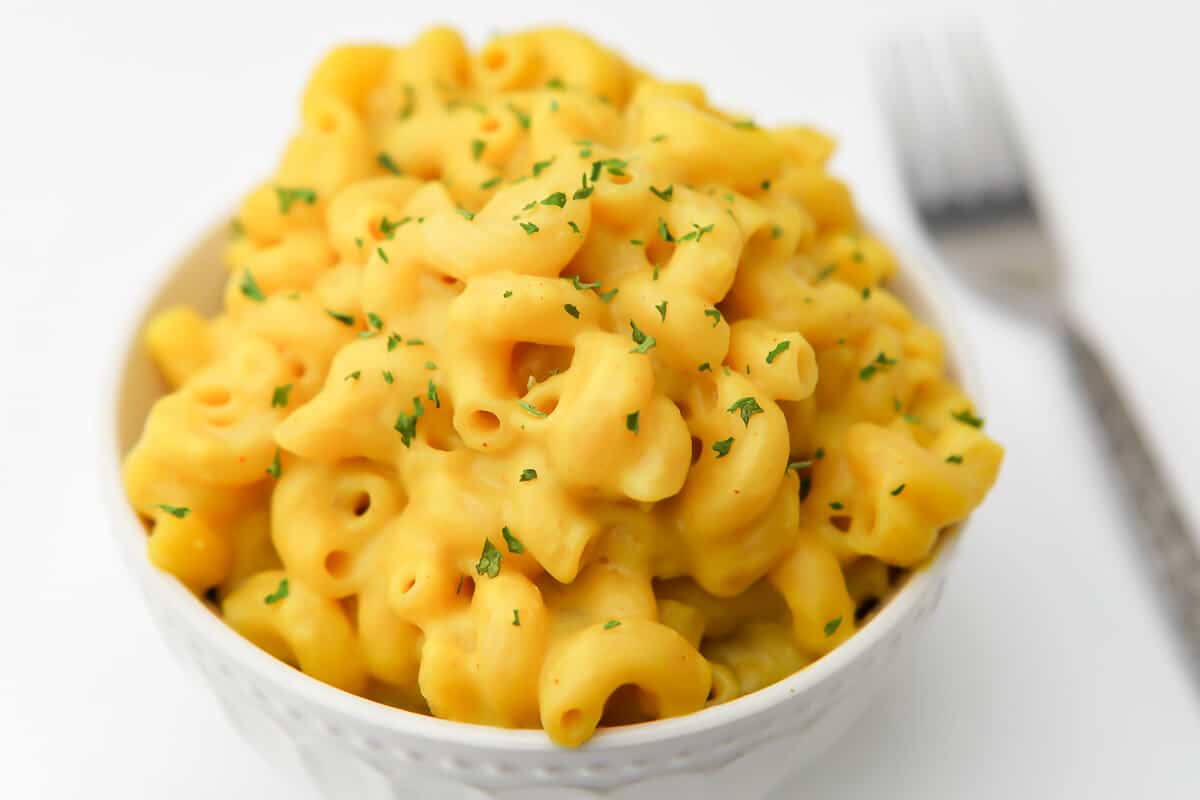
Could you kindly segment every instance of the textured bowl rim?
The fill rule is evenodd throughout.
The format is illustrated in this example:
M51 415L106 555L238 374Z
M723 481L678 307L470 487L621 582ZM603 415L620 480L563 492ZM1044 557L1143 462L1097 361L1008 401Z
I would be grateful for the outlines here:
M147 602L163 603L204 637L205 642L257 678L326 711L384 732L498 753L553 754L560 757L618 751L690 737L745 720L815 688L867 653L905 620L946 571L966 521L942 543L931 562L917 570L865 626L835 650L781 681L723 704L681 716L626 726L599 729L589 741L575 750L554 745L541 729L510 729L447 720L390 707L329 686L272 657L233 631L173 577L152 567L145 551L145 530L124 494L117 423L126 369L140 345L148 310L168 287L178 268L215 229L209 224L202 235L190 237L187 248L173 247L175 254L122 313L121 329L104 369L100 394L99 469L103 492L111 517L111 530L124 560L148 594ZM917 235L888 230L880 237L898 254L901 267L897 280L907 285L900 294L924 307L920 319L939 332L945 343L948 369L981 408L981 393L968 340L949 303L944 281L934 268L940 261Z

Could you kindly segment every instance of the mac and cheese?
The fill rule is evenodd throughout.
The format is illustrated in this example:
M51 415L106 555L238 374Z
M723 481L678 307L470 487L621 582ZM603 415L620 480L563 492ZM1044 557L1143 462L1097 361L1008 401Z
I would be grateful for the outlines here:
M1003 451L981 431L969 399L944 376L941 342L886 287L897 266L889 249L862 228L847 188L826 170L832 142L807 127L764 128L711 107L699 86L654 80L577 32L546 29L500 37L473 56L453 31L434 28L405 48L338 47L318 66L303 96L301 125L272 177L243 201L230 238L224 311L212 320L178 307L151 320L145 339L171 390L155 404L124 467L129 500L148 521L150 559L206 598L235 630L270 653L333 686L416 712L501 727L543 727L558 744L579 745L601 726L685 714L776 682L846 641L907 569L928 559L944 529L977 507L996 476Z

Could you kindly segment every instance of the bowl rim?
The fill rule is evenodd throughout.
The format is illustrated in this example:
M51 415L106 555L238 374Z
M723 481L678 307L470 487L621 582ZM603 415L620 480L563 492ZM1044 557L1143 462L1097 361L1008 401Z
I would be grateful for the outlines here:
M905 583L866 625L841 645L804 668L775 683L725 703L681 716L599 730L578 749L555 745L541 729L511 729L442 719L389 706L332 687L277 659L237 634L172 576L153 568L145 553L145 530L126 498L121 471L123 457L118 434L121 398L127 368L142 343L142 332L150 310L167 290L180 265L225 224L222 220L170 249L173 254L123 309L118 334L104 365L100 396L99 468L103 495L110 514L110 529L121 555L147 594L146 603L163 603L225 657L258 679L321 709L384 733L498 753L590 756L687 738L746 720L818 687L866 654L907 618L928 592L933 591L947 569L969 519L961 522L942 541L931 561L911 573ZM866 228L876 232L897 253L905 294L924 308L920 319L938 331L945 345L947 368L982 409L982 396L971 345L953 308L938 258L914 231L901 236L904 225L885 229L867 221Z

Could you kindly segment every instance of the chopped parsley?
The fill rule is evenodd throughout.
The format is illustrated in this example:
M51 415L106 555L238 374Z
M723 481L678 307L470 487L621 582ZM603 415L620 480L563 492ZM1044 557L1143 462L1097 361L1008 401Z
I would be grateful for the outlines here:
M812 479L811 475L805 475L801 477L799 489L799 498L800 502L804 502L807 498L811 490L812 483Z
M280 407L280 408L288 406L290 392L293 388L293 384L280 385L274 388L272 399L272 408Z
M273 593L269 594L264 597L264 603L270 605L280 601L288 597L290 592L289 581L286 577L280 580L276 589Z
M419 338L411 337L407 343L408 346L418 346L424 344L424 340Z
M959 464L963 464L963 456L960 454L953 454L948 456L945 460L946 463Z
M722 316L719 310L714 308L712 309L707 309L703 312L705 316L711 317L713 320L713 327L715 328L722 321Z
M765 359L767 364L772 364L777 357L789 349L790 345L790 340L783 340L776 345L772 350L768 352Z
M829 504L830 508L834 510L840 510L844 509L844 504L840 501L834 501Z
M239 287L243 295L256 302L264 302L266 298L258 285L249 268L245 268L243 273L243 277Z
M832 619L825 623L823 631L826 637L830 637L834 635L842 623L843 617L839 616L839 617Z
M864 381L870 380L878 371L883 371L893 366L898 363L897 359L887 357L885 353L881 351L872 362L860 369L859 374L859 378Z
M513 610L513 617L512 626L520 626L519 610L515 608Z
M660 312L661 320L665 322L667 311L667 307L668 303L665 299L659 304L654 307Z
M374 312L367 312L366 316L369 326L376 330L380 330L383 323L381 318Z
M783 232L782 227L777 224L773 224L771 227L772 239L778 239L782 236Z
M753 120L747 119L732 122L733 127L739 129L757 129L757 126Z
M673 198L673 184L672 184L665 188L667 189L660 190L653 186L653 185L649 187L649 191L662 200L668 202Z
M347 374L344 379L345 381L354 380L356 381L360 379L361 375L361 370L356 370Z
M530 127L531 120L530 115L524 112L511 103L506 106L514 115L523 129L528 130Z
M703 372L705 371L712 372L712 368L710 362L703 362L698 366L698 371Z
M532 173L533 177L538 177L540 173L552 165L555 159L552 158L548 160L536 162L532 166Z
M636 435L639 431L639 419L640 411L636 411L627 415L626 420L626 428Z
M479 561L475 565L476 573L481 576L486 575L491 578L497 577L500 573L502 558L501 552L491 543L490 539L486 538Z
M519 406L528 413L537 418L545 418L547 414L528 401L523 400L518 402Z
M424 367L428 370L437 370L437 364L432 361L426 361Z
M863 287L861 294L863 300L869 300L871 296L871 287Z
M816 274L816 281L820 282L828 278L837 270L837 264L832 264L824 267Z
M394 376L392 372L388 370L382 370L382 376L385 382L390 385L394 383Z
M541 205L556 206L560 208L564 207L567 199L565 193L559 191L549 195L540 201Z
M630 244L636 247L644 245L644 241L640 239L631 239Z
M280 213L287 214L294 203L298 201L311 206L316 202L317 196L315 190L308 188L294 188L276 187L275 190L278 200Z
M388 337L387 342L387 349L389 352L394 350L402 341L402 337L395 333L391 333Z
M739 413L746 427L753 414L763 413L763 409L758 404L754 397L748 396L739 399L726 409L728 413Z
M649 140L653 143L658 143L663 141L667 139L667 134L657 134Z
M460 207L456 208L456 212L462 216L469 221L473 220L475 216L475 213Z
M530 468L526 468L520 473L519 482L526 482L534 480L538 477L536 469Z
M889 492L893 496L899 496L904 490L906 486L906 483L901 483Z
M470 144L472 159L478 161L485 150L486 144L483 140L477 139L473 139Z
M333 319L347 326L353 326L355 323L355 319L353 315L336 312L329 309L325 309L327 314Z
M265 471L271 477L278 479L281 474L281 456L279 448L277 446L272 462Z
M428 382L427 393L427 398L435 404L435 408L440 408L440 399L437 388L431 378Z
M576 319L580 319L580 313L577 307L571 304L564 304L563 308L569 315Z
M603 627L604 630L608 630L612 629L621 625L621 621L613 619L606 622Z
M502 297L506 299L512 296L513 292L511 290L507 290L503 293Z
M423 405L419 397L413 397L414 411L411 415L401 411L394 426L394 430L398 431L401 435L402 442L405 447L411 447L412 440L415 438L418 419L423 415L424 411Z
M630 320L632 332L632 339L637 346L630 351L632 353L645 353L656 345L655 337L649 336L639 329L634 321Z
M698 243L702 240L703 235L712 231L715 224L710 224L702 227L695 223L692 223L693 230L683 236L679 240L680 242L694 240Z
M771 180L763 180L760 184L761 189L764 191L769 191L771 184Z
M382 261L386 264L390 263L389 258L386 253L381 246L377 248L377 253Z
M506 525L502 529L502 535L509 552L515 554L520 554L524 552L524 545L511 531Z
M377 157L377 163L394 175L403 175L402 171L389 154L385 152L380 152Z
M485 190L489 190L497 186L502 181L502 176L498 175L490 179L481 183L480 188Z
M553 90L561 90L565 89L565 85L560 77L552 77L546 84L547 88Z
M663 218L659 217L658 222L658 232L662 240L666 242L671 242L675 241L673 235L672 235L666 222Z
M582 184L580 189L576 190L572 196L572 199L577 200L585 199L591 195L595 187L588 184L588 177L587 173L583 173L582 178Z
M185 519L190 512L190 508L181 506L174 506L167 504L157 504L156 507L173 516L180 519Z
M800 460L802 461L791 462L786 466L785 471L793 470L798 472L801 470L812 467L814 462L811 460Z
M964 424L977 428L982 428L985 419L975 416L968 407L951 413L952 418Z
M615 287L605 292L600 292L599 296L602 301L606 303L610 303L620 289Z
M712 445L712 449L717 453L716 458L721 458L728 455L734 441L734 437L731 436L723 440L714 442Z
M569 220L567 224L574 233L579 234L581 233L580 229L577 224L573 221Z
M581 291L599 288L602 284L599 282L585 282L577 275L572 275L570 279L574 288Z
M527 235L532 235L540 230L536 224L529 222L521 222L520 227L524 230Z

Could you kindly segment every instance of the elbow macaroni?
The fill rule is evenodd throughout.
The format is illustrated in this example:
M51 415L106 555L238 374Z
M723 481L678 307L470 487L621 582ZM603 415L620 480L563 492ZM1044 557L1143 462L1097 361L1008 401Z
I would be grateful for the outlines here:
M684 714L755 690L802 668L850 637L903 573L931 556L942 530L969 515L995 480L1003 450L982 432L969 400L944 376L940 340L884 288L897 266L888 248L861 227L847 188L825 170L832 142L809 128L763 129L711 107L699 86L657 82L577 32L553 29L499 37L473 57L455 32L434 28L406 48L339 46L318 66L303 96L301 124L272 178L246 196L229 244L225 311L210 321L185 308L168 309L150 322L145 339L171 390L155 404L124 468L129 500L148 522L150 560L214 602L231 627L277 657L338 688L448 719L510 727L543 727L555 742L578 746L600 726Z

